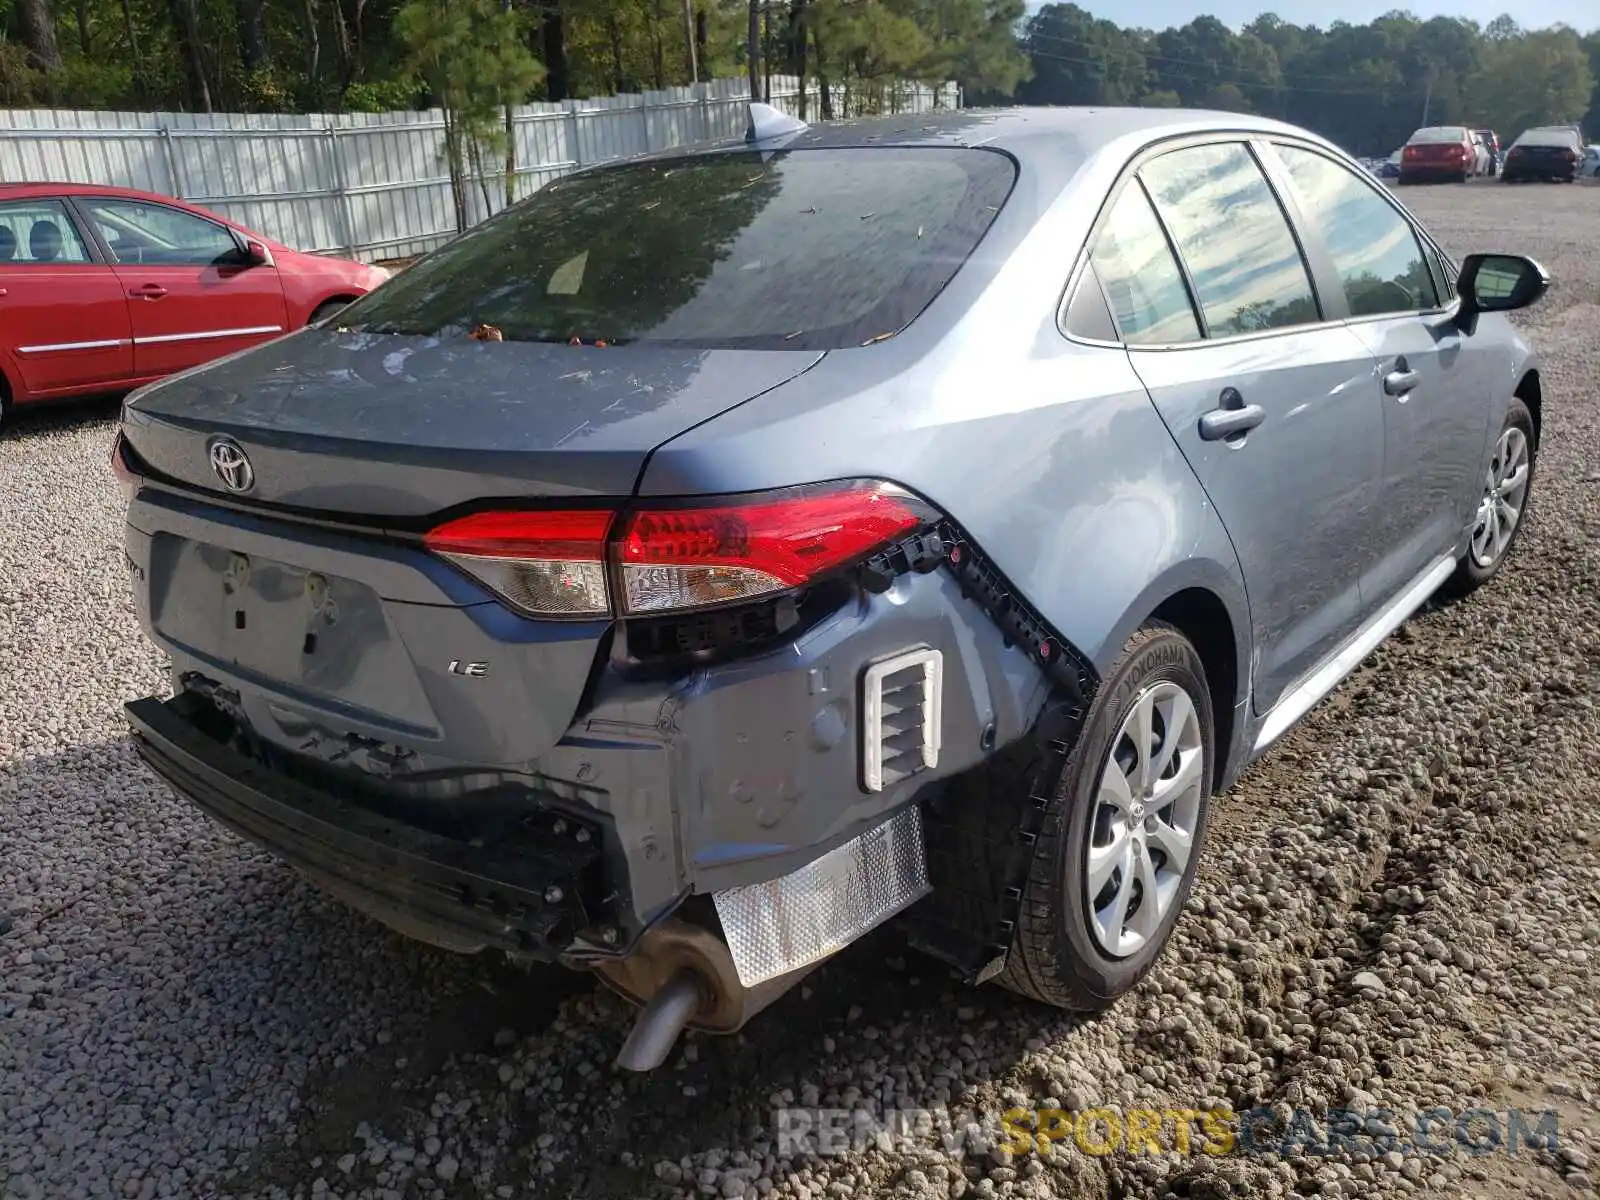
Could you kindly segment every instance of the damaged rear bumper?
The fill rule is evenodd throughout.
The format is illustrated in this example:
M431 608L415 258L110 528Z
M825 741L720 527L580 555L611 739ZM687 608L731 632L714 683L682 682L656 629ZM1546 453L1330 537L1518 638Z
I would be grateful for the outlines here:
M335 786L314 787L267 767L215 736L226 717L192 691L167 702L147 698L125 706L136 747L142 758L184 798L235 833L273 853L351 905L423 940L466 951L491 946L530 957L553 959L587 933L603 946L607 927L585 909L585 898L594 894L601 852L597 828L530 801L514 828L500 828L495 846L480 837L461 838L411 821L352 789L343 795Z
M251 677L171 643L176 699L138 701L127 708L140 753L181 795L346 902L408 935L466 953L492 947L526 958L598 966L630 954L692 895L708 897L745 986L818 960L932 889L951 895L952 912L918 906L934 918L917 942L969 970L947 946L969 941L974 954L1005 938L1004 919L985 911L984 929L966 930L962 856L939 844L938 821L925 805L944 780L965 773L1031 732L1064 666L1081 673L1081 660L1038 628L967 555L964 543L951 543L948 570L900 575L884 592L859 596L791 642L749 657L702 665L668 680L636 679L602 664L586 706L562 737L535 761L462 764L460 785L444 791L399 769L384 777L304 758L274 722L286 701L265 702ZM866 874L888 878L871 854L886 843L903 849L895 886L832 912L821 893L844 895ZM810 949L774 955L778 941ZM303 723L328 720L306 708Z

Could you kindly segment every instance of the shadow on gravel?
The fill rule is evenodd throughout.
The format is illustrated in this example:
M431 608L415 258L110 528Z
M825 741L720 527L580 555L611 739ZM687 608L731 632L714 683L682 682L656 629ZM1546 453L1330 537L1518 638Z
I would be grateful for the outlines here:
M1042 1080L1014 1079L1016 1063L1032 1038L1059 1038L1075 1021L994 988L970 989L945 976L943 968L906 950L892 928L854 945L731 1037L688 1035L661 1070L642 1076L611 1067L634 1012L588 976L558 968L520 969L491 958L439 957L438 967L466 987L395 1023L391 1042L314 1073L303 1090L296 1137L258 1156L241 1184L252 1194L264 1186L304 1184L312 1159L328 1164L364 1146L365 1128L412 1145L440 1123L440 1108L471 1097L479 1127L498 1126L496 1179L538 1183L523 1195L621 1200L676 1193L655 1172L656 1163L705 1158L707 1151L746 1152L772 1139L774 1107L877 1107L881 1097L859 1091L877 1076L892 1082L890 1104L999 1111L998 1088L1013 1083L1038 1095ZM529 1059L568 1079L556 1095L530 1088L517 1101L506 1096L507 1073ZM1056 1179L1059 1196L1102 1196L1099 1176L1078 1190L1070 1178ZM479 1196L463 1179L446 1195ZM571 1012L574 999L591 1008L588 1020ZM943 1092L940 1077L961 1081ZM385 952L408 952L398 939Z
M133 1168L172 1181L180 1163L195 1177L226 1180L251 1151L242 1179L293 1182L323 1144L345 1150L359 1121L400 1121L419 1087L453 1057L488 1054L502 1029L515 1039L540 1037L566 997L593 984L573 972L517 970L497 960L450 955L406 940L321 894L282 864L224 832L165 789L122 739L0 762L0 1109L36 1133L0 1128L0 1196L9 1174L29 1178L49 1196L67 1196L69 1182L95 1196L120 1189L111 1172Z
M119 414L122 396L117 394L113 396L45 402L7 408L0 422L0 441L23 441L32 437L53 433L68 434L80 428L116 418Z
M646 1076L621 1072L609 1064L626 1035L634 1011L586 975L554 967L517 968L491 957L438 956L437 967L465 987L394 1022L392 1040L313 1073L303 1089L296 1137L259 1155L241 1182L252 1194L264 1186L304 1184L311 1159L329 1164L363 1145L362 1127L403 1140L437 1124L439 1097L474 1098L482 1118L501 1126L499 1179L527 1180L545 1157L560 1161L529 1194L597 1200L633 1200L667 1192L654 1165L721 1150L731 1155L772 1137L774 1107L876 1107L876 1097L837 1093L870 1078L866 1064L894 1080L905 1105L998 1110L1000 1103L982 1091L1008 1083L1030 1037L1059 1037L1074 1021L994 988L970 989L944 975L943 968L906 950L892 928L871 936L827 964L732 1037L687 1035L664 1067ZM520 1102L499 1107L508 1068L522 1057L559 1064L570 1082L560 1095L577 1108L572 1117L556 1118L531 1089ZM568 1001L588 995L598 1011L592 1023L560 1019ZM972 1096L934 1094L934 1077L944 1074L980 1090ZM577 1040L586 1043L576 1071L568 1051ZM384 952L415 953L397 938ZM478 1196L460 1185L448 1195ZM1025 1090L1039 1081L1017 1080Z

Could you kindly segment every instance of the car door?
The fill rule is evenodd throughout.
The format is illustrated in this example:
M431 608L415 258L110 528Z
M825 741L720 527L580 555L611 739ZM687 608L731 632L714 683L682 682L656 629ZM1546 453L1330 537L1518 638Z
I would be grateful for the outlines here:
M80 195L75 202L88 217L114 268L128 298L133 334L134 371L141 377L152 377L183 369L281 335L286 328L286 310L281 282L274 266L249 263L230 228L190 212L150 200Z
M1430 266L1430 250L1410 220L1388 196L1335 159L1311 147L1281 142L1273 147L1306 220L1307 235L1324 246L1350 312L1349 328L1368 348L1379 368L1374 390L1383 411L1384 439L1383 499L1371 533L1383 553L1371 566L1363 589L1370 602L1380 605L1457 545L1478 500L1496 382L1490 354L1461 332L1448 309L1448 287Z
M1358 583L1369 565L1365 526L1373 518L1382 468L1382 412L1372 388L1373 363L1365 346L1343 325L1325 322L1296 238L1250 147L1230 140L1168 150L1145 162L1118 198L1091 258L1136 371L1230 533L1245 577L1255 646L1253 692L1257 712L1264 712L1356 629L1363 612Z
M66 205L56 198L0 202L0 337L20 379L15 381L26 397L113 388L133 375L130 323L122 289L112 268L100 261L75 223Z

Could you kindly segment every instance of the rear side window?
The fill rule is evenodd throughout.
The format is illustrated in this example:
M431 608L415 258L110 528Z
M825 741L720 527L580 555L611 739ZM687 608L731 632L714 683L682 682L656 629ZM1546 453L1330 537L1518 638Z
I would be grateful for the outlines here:
M895 334L917 317L969 257L1007 199L1016 174L1011 158L981 149L855 148L761 153L736 152L623 165L560 180L474 229L344 311L339 325L367 331L457 338L488 324L513 341L662 342L701 347L827 349L857 346Z
M1086 273L1079 289L1094 286L1094 276L1098 276L1122 341L1132 344L1168 344L1197 340L1201 333L1180 268L1141 185L1136 180L1129 183L1113 207L1091 253L1093 275Z
M92 261L63 203L51 200L32 200L0 204L0 268L12 265L37 265L53 263L83 264Z
M1281 144L1276 148L1289 174L1309 225L1321 233L1338 272L1352 315L1362 316L1432 309L1439 303L1434 280L1413 227L1396 209L1353 172L1319 153Z
M1318 321L1319 313L1309 274L1293 235L1274 194L1249 151L1237 142L1177 149L1148 163L1140 173L1191 275L1209 336L1218 337L1264 331Z

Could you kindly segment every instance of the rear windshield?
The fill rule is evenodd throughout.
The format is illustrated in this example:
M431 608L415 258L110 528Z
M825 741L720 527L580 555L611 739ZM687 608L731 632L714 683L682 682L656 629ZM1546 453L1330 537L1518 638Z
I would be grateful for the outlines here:
M1562 129L1533 129L1525 132L1519 136L1514 144L1518 146L1578 147L1581 143L1576 131Z
M1413 144L1459 142L1464 140L1466 135L1463 127L1430 127L1419 129L1414 132L1409 140Z
M829 349L860 345L892 335L910 323L945 286L990 226L1014 183L1015 164L1003 154L979 149L855 148L713 154L620 165L560 180L465 234L345 310L338 324L360 331L450 337L478 334L515 341L660 342L711 348Z

